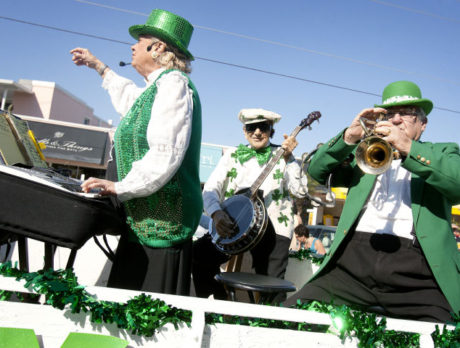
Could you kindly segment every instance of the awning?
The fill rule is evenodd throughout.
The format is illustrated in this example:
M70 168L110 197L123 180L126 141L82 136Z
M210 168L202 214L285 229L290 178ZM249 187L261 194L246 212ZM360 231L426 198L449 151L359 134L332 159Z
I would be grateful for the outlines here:
M46 148L42 151L46 159L62 159L62 160L104 165L109 147L109 134L105 131L99 131L42 122L36 122L28 120L29 127L33 131L37 141L45 144Z
M0 99L1 97L0 108L5 110L7 104L11 104L14 92L17 91L32 94L32 88L25 84L20 82L16 82L12 80L0 79Z

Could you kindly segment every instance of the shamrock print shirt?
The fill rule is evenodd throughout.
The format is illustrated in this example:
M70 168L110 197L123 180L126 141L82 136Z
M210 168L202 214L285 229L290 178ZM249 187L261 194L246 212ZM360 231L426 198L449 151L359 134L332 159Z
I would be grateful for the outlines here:
M284 159L280 159L273 169L269 174L259 189L263 191L263 196L268 215L274 227L277 234L284 236L288 238L292 238L294 225L293 205L290 195L297 197L304 197L307 189L307 180L305 175L301 175L300 163L292 157L287 165ZM221 209L220 203L232 196L240 190L250 187L258 178L267 164L260 165L255 156L241 163L235 153L237 149L232 149L225 152L204 186L203 193L204 208L207 215L210 216L216 211ZM273 154L280 146L270 145Z

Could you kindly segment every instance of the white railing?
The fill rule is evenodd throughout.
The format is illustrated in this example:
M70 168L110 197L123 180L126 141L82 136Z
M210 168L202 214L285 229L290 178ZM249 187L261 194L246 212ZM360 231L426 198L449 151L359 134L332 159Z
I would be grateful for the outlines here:
M334 326L329 315L310 311L226 301L212 300L181 296L147 293L154 298L158 298L175 307L192 311L192 322L190 327L183 325L177 330L169 324L153 337L149 338L132 335L125 330L118 329L114 324L94 324L89 321L89 315L84 313L72 314L68 311L62 311L46 305L11 302L4 301L0 302L0 326L6 327L31 328L40 337L44 348L60 347L69 332L99 333L127 339L130 347L217 347L297 347L308 342L308 347L357 347L357 339L348 339L342 342L338 336L332 333L304 332L291 330L273 329L224 324L205 325L205 313L215 313L304 323ZM387 329L421 334L420 347L434 347L430 334L436 329L434 323L387 318ZM91 286L86 288L87 292L100 300L125 302L142 292ZM0 276L0 290L27 292L22 281Z

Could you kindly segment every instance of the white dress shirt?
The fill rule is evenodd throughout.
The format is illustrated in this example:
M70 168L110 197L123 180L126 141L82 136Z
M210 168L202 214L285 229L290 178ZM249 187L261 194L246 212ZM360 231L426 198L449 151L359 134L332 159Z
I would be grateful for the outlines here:
M413 221L411 202L411 191L410 187L411 177L411 173L401 166L401 160L394 160L388 170L376 178L376 182L372 193L369 198L364 212L356 228L356 231L385 234L392 234L400 237L412 239Z
M183 160L190 141L193 109L193 91L188 85L188 79L178 71L174 71L162 76L157 82L157 93L152 107L151 116L147 130L147 138L149 149L143 158L134 162L130 171L122 181L115 183L115 188L118 198L123 201L138 197L148 196L161 188L172 178L179 168ZM120 76L111 70L106 73L101 86L108 91L115 109L123 117L130 109L136 100L158 77L166 69L162 68L151 73L146 80L146 87L140 88L132 81Z

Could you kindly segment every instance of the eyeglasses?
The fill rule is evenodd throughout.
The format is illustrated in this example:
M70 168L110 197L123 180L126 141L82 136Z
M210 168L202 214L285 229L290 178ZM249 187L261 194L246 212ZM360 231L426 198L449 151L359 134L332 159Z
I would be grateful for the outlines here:
M255 132L258 128L261 132L265 133L271 130L271 125L267 122L260 122L256 123L246 124L245 127L246 132L251 133Z
M407 121L412 120L410 121L414 121L416 117L420 114L418 108L414 107L404 107L406 108L402 108L387 110L387 113L383 115L384 119L389 120L394 117L395 117L397 113L403 120Z

